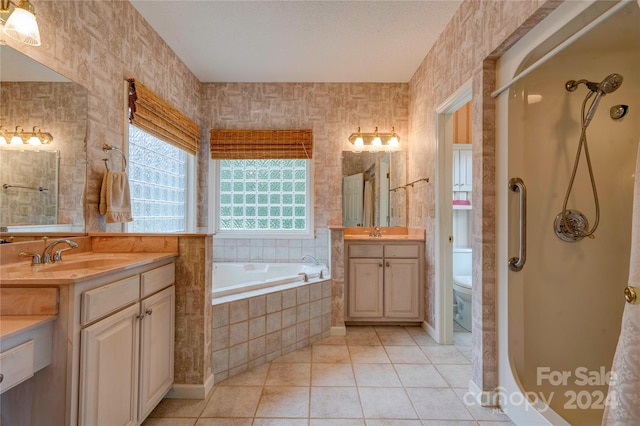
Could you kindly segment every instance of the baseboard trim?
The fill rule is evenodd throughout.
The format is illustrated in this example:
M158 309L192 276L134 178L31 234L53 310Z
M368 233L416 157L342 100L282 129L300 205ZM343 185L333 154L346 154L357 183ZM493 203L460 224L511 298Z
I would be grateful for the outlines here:
M470 380L468 390L474 397L477 403L484 407L499 407L499 393L495 391L484 391L479 388L472 380Z
M165 396L165 398L174 399L205 399L213 387L214 383L214 376L212 373L207 379L204 384L174 384L172 388Z
M336 327L331 327L330 334L332 336L345 336L346 334L346 326L334 326Z
M438 334L434 328L429 324L425 321L423 321L421 325L421 328L425 330L429 336L435 340L436 342L440 340Z

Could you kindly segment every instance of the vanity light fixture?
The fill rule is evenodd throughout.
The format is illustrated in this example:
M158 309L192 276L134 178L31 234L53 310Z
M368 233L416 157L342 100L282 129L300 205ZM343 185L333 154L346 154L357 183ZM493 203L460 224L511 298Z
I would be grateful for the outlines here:
M17 4L10 0L0 0L0 22L3 26L3 32L11 38L31 46L37 46L41 45L40 35L33 5L27 0L19 0Z
M353 152L358 153L364 151L376 152L377 151L395 151L400 149L399 142L399 138L393 126L390 133L378 133L378 127L375 127L374 133L362 133L359 126L357 133L354 133L349 136L349 140L353 147Z
M0 145L21 145L25 144L36 145L49 144L53 139L52 135L46 132L42 132L38 126L34 126L32 132L25 132L22 126L16 126L15 132L8 132L4 126L0 126Z

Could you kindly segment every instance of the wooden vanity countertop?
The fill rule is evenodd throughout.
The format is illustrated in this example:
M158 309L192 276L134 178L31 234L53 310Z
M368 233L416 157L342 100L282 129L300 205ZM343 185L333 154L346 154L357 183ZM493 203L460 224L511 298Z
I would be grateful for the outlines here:
M14 263L0 265L0 286L6 285L17 286L46 285L68 285L125 271L149 264L178 257L178 253L163 252L157 253L105 253L85 252L77 254L68 254L64 257L62 262L43 265L31 265L27 262Z

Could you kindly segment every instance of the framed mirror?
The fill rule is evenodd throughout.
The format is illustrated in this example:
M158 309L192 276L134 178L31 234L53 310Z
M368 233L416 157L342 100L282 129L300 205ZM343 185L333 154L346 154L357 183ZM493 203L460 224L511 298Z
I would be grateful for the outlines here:
M88 100L87 91L84 87L62 76L9 46L1 45L0 50L0 119L4 140L0 137L0 230L3 234L38 233L85 233L84 207L86 174L86 145ZM38 130L52 136L52 141L39 145L32 145L27 138ZM17 131L23 140L10 141Z
M344 150L342 157L342 183L343 199L342 205L343 219L342 224L346 227L360 226L367 227L406 226L406 192L403 186L406 182L406 159L405 152L400 151L388 152L366 152L356 153Z

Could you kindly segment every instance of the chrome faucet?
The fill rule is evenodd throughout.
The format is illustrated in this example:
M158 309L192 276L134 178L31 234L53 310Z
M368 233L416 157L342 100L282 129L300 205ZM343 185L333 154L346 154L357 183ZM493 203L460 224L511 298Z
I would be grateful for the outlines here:
M310 255L305 255L300 259L303 260L303 261L309 259L313 264L314 265L318 266L319 264L319 263L315 257Z
M64 251L69 250L73 248L77 248L78 244L74 241L67 239L63 239L59 240L56 240L50 243L45 249L42 258L42 263L48 264L52 262L58 262L62 261L61 254ZM52 257L51 253L52 253L54 247L59 244L66 244L70 247L56 250Z

